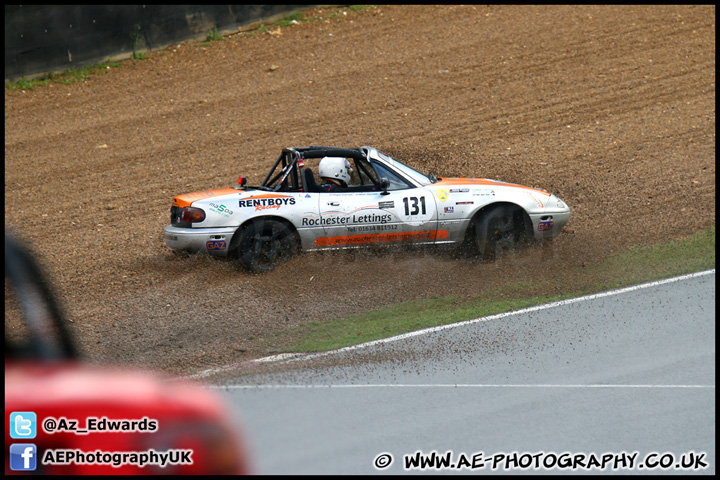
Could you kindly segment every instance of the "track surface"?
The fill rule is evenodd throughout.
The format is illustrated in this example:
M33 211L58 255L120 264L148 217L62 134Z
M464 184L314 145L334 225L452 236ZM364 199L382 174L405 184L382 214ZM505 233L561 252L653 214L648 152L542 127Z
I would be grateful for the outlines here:
M715 273L702 275L545 308L497 317L312 360L294 362L304 366L291 374L247 376L229 380L223 391L241 415L259 474L377 474L372 462L379 453L390 453L395 460L383 473L403 473L403 455L453 452L454 463L462 452L469 458L480 451L487 460L499 452L574 454L638 453L634 464L603 473L715 473ZM707 469L650 470L639 466L649 454L673 454L676 462L691 452L703 456ZM487 467L463 473L595 473L599 470L504 468L493 471L489 459ZM451 473L458 470L424 470L435 473Z
M586 281L581 267L629 245L645 245L703 230L715 223L715 6L445 6L387 6L292 26L272 35L238 36L204 47L195 43L181 44L75 85L53 84L45 88L5 94L5 222L33 247L53 279L83 350L94 360L135 363L185 373L268 355L273 350L254 350L252 341L274 329L356 313L403 301L441 295L474 295L485 288L540 277L545 281L527 294L557 293ZM501 267L429 254L390 256L307 255L266 276L253 276L238 272L229 264L202 257L175 258L161 241L173 194L229 186L242 173L258 184L282 147L312 144L347 146L373 145L438 176L481 176L546 188L562 197L573 209L568 231L554 245L554 260L541 262L532 255Z

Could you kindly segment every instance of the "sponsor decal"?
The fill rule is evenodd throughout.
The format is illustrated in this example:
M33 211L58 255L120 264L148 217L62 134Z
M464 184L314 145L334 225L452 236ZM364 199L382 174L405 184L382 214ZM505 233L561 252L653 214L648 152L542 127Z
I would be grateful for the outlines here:
M255 208L256 211L270 209L279 209L284 206L289 205L295 205L295 198L281 195L258 195L239 200L239 208Z
M227 248L226 241L222 240L212 240L206 242L206 246L208 251L224 250Z
M550 230L553 228L554 222L553 220L550 220L546 221L541 221L538 225L538 230L541 231L545 231Z
M464 202L456 202L456 205L471 205L475 202L471 201L468 201Z
M384 202L379 202L377 207L381 209L394 208L394 201L388 201Z
M353 224L372 223L385 224L391 221L393 217L389 214L377 215L379 214L371 214L357 215L353 214L348 216L336 216L321 218L312 218L304 217L301 222L301 226L331 226Z
M444 213L454 213L454 207L450 206L452 207L444 207Z
M469 189L467 188L461 188L459 189L449 189L450 193L464 193L469 192Z
M226 205L221 204L219 205L215 203L211 203L209 204L210 208L209 209L210 211L221 215L227 217L231 216L234 212L227 207Z
M440 189L436 190L436 194L438 198L441 202L445 202L448 199L449 193L448 189Z
M387 233L341 236L318 238L315 242L316 246L321 247L325 247L341 245L355 245L377 243L405 241L430 241L444 239L448 237L448 232L445 230L434 230L430 231L403 232L393 233Z
M394 224L387 225L375 225L349 226L348 228L348 232L378 231L393 230L398 230L398 225Z
M493 189L472 189L472 195L475 196L495 196L495 190Z

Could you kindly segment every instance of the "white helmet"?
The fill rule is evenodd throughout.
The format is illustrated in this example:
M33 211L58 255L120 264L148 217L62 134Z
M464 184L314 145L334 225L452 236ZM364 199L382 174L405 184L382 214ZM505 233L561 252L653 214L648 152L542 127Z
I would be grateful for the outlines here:
M340 157L324 157L319 164L319 176L332 183L337 184L344 181L344 185L349 184L353 170L350 163L346 158Z

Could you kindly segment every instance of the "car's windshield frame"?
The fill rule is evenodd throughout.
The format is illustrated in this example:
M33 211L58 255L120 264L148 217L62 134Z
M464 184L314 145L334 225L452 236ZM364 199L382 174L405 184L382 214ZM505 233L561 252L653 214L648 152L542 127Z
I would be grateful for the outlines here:
M379 151L376 151L377 157L380 160L395 171L410 179L415 183L421 186L426 186L436 182L437 180L435 177L427 175L397 160L390 156Z

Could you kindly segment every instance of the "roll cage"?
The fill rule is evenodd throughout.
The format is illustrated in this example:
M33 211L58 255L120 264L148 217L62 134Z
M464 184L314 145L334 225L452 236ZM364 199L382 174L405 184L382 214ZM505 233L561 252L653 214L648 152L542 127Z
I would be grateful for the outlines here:
M359 174L367 176L374 184L378 184L377 178L362 164L362 160L368 161L367 152L359 148L345 148L318 146L309 146L311 147L284 148L258 189L270 191L303 191L301 180L301 169L305 167L304 160L332 156L350 158L354 159L359 168Z
M371 158L370 149L365 147L353 148L346 148L323 146L309 146L311 147L284 148L260 186L255 188L266 191L274 191L301 192L305 187L303 172L305 165L305 160L326 157L341 157L353 159L360 185L351 189L356 191L375 190L387 191L388 185L392 185L395 190L400 182L400 188L411 188L416 187L413 181L381 162L380 164L382 172L397 177L391 181L378 174L375 170L373 161L379 162L379 160Z

